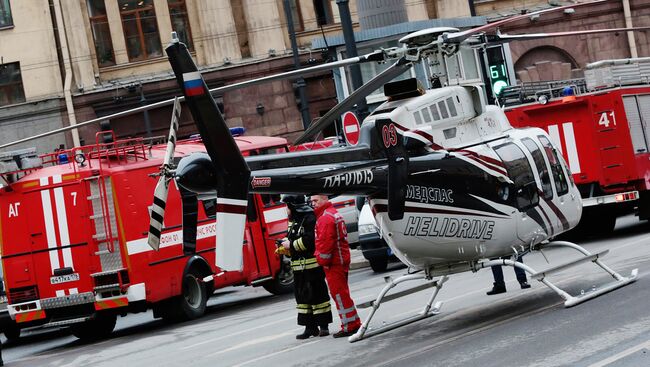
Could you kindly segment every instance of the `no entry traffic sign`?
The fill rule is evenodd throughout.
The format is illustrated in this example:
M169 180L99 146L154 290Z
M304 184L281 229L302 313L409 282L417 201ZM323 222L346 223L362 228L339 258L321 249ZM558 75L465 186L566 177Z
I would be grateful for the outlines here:
M359 142L360 129L360 125L357 116L353 112L347 111L343 116L343 125L344 135L346 140L349 145L355 145Z

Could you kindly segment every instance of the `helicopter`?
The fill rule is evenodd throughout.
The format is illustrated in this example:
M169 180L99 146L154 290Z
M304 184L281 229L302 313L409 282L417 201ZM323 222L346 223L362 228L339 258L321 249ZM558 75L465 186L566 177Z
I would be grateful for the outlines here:
M415 79L391 81L418 62L453 55L463 47L483 47L487 44L539 38L640 30L648 28L623 28L523 35L499 34L498 26L530 16L608 1L599 0L558 7L521 15L465 31L447 27L421 30L401 38L402 47L378 50L362 56L239 83L230 89L361 63L395 61L392 65L358 89L314 123L294 143L299 144L314 137L335 119L381 85L387 100L364 119L357 145L313 151L243 157L228 132L228 127L187 48L175 36L166 50L173 70L207 151L183 157L176 166L165 160L154 196L149 243L154 248L160 236L167 187L173 179L183 192L183 205L189 208L182 218L191 226L196 200L216 199L217 231L216 264L223 272L240 270L242 262L241 249L249 193L356 195L367 197L382 235L396 256L409 267L411 273L390 281L373 301L363 304L373 308L360 330L348 339L354 342L439 313L442 303L434 301L450 275L500 265L521 268L563 298L567 308L636 281L638 268L625 278L600 261L607 251L592 253L574 243L553 239L577 225L583 212L581 198L567 165L545 131L537 128L514 129L500 107L486 104L481 84L443 86L425 91ZM614 278L613 282L581 295L572 296L547 279L554 272L591 261ZM382 302L425 288L435 288L420 314L376 329L368 326ZM578 251L582 256L540 271L513 260L524 254L555 246L564 246ZM389 296L388 292L400 283L421 279L428 283ZM191 253L196 239L189 230L183 240L185 248ZM173 155L175 130L172 125L168 156Z

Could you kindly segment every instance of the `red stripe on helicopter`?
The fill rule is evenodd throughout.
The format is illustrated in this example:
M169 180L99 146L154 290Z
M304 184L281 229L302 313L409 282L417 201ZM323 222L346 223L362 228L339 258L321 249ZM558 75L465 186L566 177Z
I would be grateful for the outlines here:
M480 158L473 155L467 155L469 154L460 153L462 154L466 157L494 171L495 171L504 176L508 176L506 170L501 167L497 166L496 166L485 161Z
M505 169L505 165L499 160L489 156L483 155L473 151L466 149L457 149L459 150L450 149L450 151L455 151L460 152L464 154L469 154L478 158L485 161L487 163L498 166Z
M428 140L431 147L435 149L445 149L442 146L434 142L433 139L432 135L429 134L421 130L417 129L412 130L405 127L393 121L393 122L396 127L397 128L404 133L405 132L410 132L421 136L427 140Z
M544 197L544 201L548 204L551 209L560 220L565 231L569 229L571 227L570 226L567 219L558 207L552 201L545 198Z
M220 204L218 203L216 207L216 211L218 212L222 212L234 214L245 214L247 209L246 205L224 204Z

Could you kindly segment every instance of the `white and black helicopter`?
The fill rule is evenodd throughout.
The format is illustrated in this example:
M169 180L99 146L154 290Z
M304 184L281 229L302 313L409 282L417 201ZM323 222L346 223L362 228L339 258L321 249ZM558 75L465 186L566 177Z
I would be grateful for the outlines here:
M176 39L165 50L207 150L207 154L196 153L181 159L176 168L167 159L155 195L149 242L155 248L161 230L167 187L171 179L176 180L188 209L184 216L188 226L196 222L196 200L217 197L217 265L224 271L239 270L242 264L242 246L248 193L298 193L346 194L367 196L383 237L396 255L410 267L411 273L390 281L371 305L373 309L361 328L349 341L355 341L438 313L441 305L433 302L449 275L499 265L519 267L560 295L569 307L635 281L637 268L626 278L607 267L600 259L607 251L592 254L577 244L552 239L577 225L582 211L580 195L567 166L545 131L535 128L513 129L500 107L486 105L481 85L447 86L424 91L414 79L389 82L420 61L454 54L462 47L483 47L484 43L607 32L619 32L646 28L616 29L525 35L486 34L503 24L536 14L584 6L609 0L599 0L530 13L466 31L449 28L426 29L401 38L404 47L378 51L358 57L222 87L221 92L278 79L290 78L353 64L396 60L390 67L353 93L305 131L296 144L312 138L336 118L378 87L383 86L387 100L362 122L359 145L305 152L242 157L209 90L185 46ZM403 282L424 279L434 290L422 312L410 318L373 330L368 325L382 301L414 291L409 290L386 296L390 289ZM546 278L555 272L585 262L594 262L615 279L612 283L582 295L571 296ZM512 258L552 246L565 246L577 250L581 257L540 272L513 260L495 258ZM184 246L190 253L196 240L190 228L185 231ZM168 156L173 154L175 129L172 123Z

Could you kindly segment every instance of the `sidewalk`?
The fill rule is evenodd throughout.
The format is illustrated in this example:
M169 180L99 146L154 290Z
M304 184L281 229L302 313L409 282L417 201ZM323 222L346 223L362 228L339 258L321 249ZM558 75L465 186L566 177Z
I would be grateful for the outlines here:
M369 263L364 257L361 250L359 248L355 249L350 249L350 253L351 261L350 268L351 270L369 267Z

